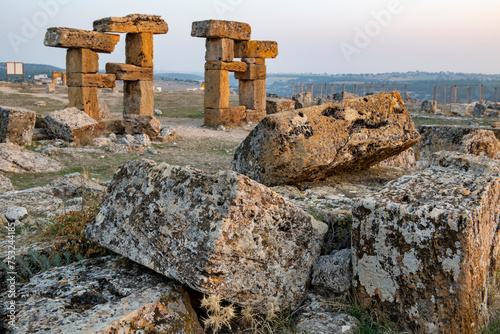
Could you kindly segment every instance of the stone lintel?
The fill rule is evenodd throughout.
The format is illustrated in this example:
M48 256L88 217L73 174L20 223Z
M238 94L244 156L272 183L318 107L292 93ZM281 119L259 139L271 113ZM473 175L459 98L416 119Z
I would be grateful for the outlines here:
M205 64L205 69L208 70L225 70L231 72L246 72L248 67L246 63L244 62L233 61L233 62L211 61L207 61Z
M89 49L96 52L108 53L112 53L121 36L114 34L108 34L100 32L68 28L56 27L52 28L48 28L45 36L44 43L45 46L67 48L80 48Z
M117 63L106 63L106 73L110 74L114 74L116 76L116 80L136 81L143 80L153 80L154 76L153 69L152 67L141 67L129 64Z
M192 29L191 36L195 37L214 38L229 38L235 40L250 40L251 34L251 28L249 24L238 22L233 21L213 20L207 20L203 21L192 22Z
M98 74L76 73L68 73L67 78L67 87L90 87L107 88L111 88L115 87L116 83L116 78L114 74Z
M155 15L131 14L124 17L108 17L94 21L93 26L95 31L104 32L129 33L141 33L164 34L168 33L168 25L159 15Z

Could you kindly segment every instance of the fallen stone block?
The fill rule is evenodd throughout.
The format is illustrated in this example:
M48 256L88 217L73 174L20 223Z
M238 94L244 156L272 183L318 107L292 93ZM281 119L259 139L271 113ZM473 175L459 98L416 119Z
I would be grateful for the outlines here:
M220 70L232 72L245 72L247 69L247 65L245 62L231 61L233 62L213 61L207 61L205 64L205 70Z
M126 63L142 67L153 67L153 33L144 33L132 34L130 33L126 35L126 45L125 49L126 57Z
M234 54L235 58L276 58L278 55L278 43L274 41L260 41L252 40L250 41L244 41L236 42L234 46Z
M19 311L13 333L39 332L44 333L131 333L144 332L167 333L204 333L191 304L188 293L177 283L170 281L148 269L119 257L105 257L96 259L85 260L65 266L54 268L31 277L30 282L18 288L19 297L16 301L16 306ZM5 290L2 296L2 307L8 307L9 299Z
M139 134L147 134L149 137L154 139L157 138L160 133L162 126L160 122L157 118L153 116L135 115L126 115L123 117L122 124L124 129L124 133L132 135Z
M74 142L78 144L81 144L89 142L96 136L97 126L99 123L84 112L76 108L69 108L52 112L44 118L47 132L55 138L59 138L69 142Z
M478 130L478 131L465 135L462 139L461 144L460 151L464 153L472 154L480 156L485 156L492 159L500 159L500 140L497 139L493 131L485 130Z
M436 101L424 100L421 105L421 112L427 113L431 113L433 114L437 113L437 103Z
M476 117L480 117L485 116L487 110L487 106L483 104L477 103L476 104L473 110L472 115Z
M142 81L124 81L124 98L124 108L123 115L135 115L154 116L154 84L152 80L150 81L140 80Z
M97 73L99 70L99 57L97 53L89 49L75 48L71 48L67 50L66 59L66 70L68 74L73 73Z
M9 173L24 173L28 172L37 173L47 173L60 171L63 167L58 162L39 153L21 148L17 145L10 143L2 143L0 146L0 172Z
M414 169L417 167L415 153L412 147L396 155L384 160L377 164L372 167L392 167L408 169Z
M431 158L430 165L433 166L449 167L458 169L465 172L474 172L483 173L500 174L500 162L486 157L457 152L441 151L433 154Z
M0 106L0 142L4 143L8 141L15 144L23 146L26 145L31 145L36 121L36 113L27 109L11 107Z
M415 144L420 138L399 94L395 92L346 101L341 104L337 104L300 109L292 112L269 115L258 124L236 150L232 163L232 169L246 175L255 180L269 186L319 180L338 173L369 168L377 163L401 152Z
M227 38L235 40L250 40L251 34L251 28L249 24L238 22L233 21L213 20L207 20L203 21L192 22L192 29L191 36L195 37L214 38Z
M153 68L151 67L141 67L129 64L113 63L106 63L106 73L116 75L116 80L135 81L144 80L149 81L153 81L154 77Z
M217 61L232 62L234 58L234 42L232 39L224 38L208 38L206 41L206 48L205 61Z
M54 27L52 28L48 28L45 36L44 43L45 46L67 48L80 48L89 49L96 52L108 53L112 53L121 36L114 34L108 34L99 32L76 29L68 28Z
M282 112L291 111L295 110L295 106L296 102L293 100L284 99L278 98L267 98L266 101L266 110L267 114L274 114Z
M93 24L93 28L95 31L104 32L129 33L135 33L133 34L141 33L164 34L168 33L168 24L159 16L155 15L131 14L124 17L108 17L94 21Z
M339 251L335 251L330 255L320 256L314 264L312 272L312 279L311 284L316 287L338 295L348 292L352 287L352 253L350 249L344 249Z
M68 73L67 80L67 87L90 87L107 88L111 88L116 86L116 79L115 75L111 74L102 74L72 73Z
M177 136L175 129L171 126L165 125L166 126L161 126L160 134L155 138L161 142L167 142L172 140L176 138Z
M230 106L232 107L214 109L208 108L204 110L204 126L215 126L227 124L240 125L245 121L246 117L246 108L243 106Z
M488 318L488 287L494 280L498 266L500 210L500 177L488 173L466 172L453 168L432 167L389 183L377 194L357 202L353 208L352 244L353 258L353 289L362 306L374 310L391 321L409 329L426 333L478 333Z
M226 171L213 174L187 167L176 167L145 160L126 162L115 174L96 220L86 228L86 237L112 250L205 294L216 294L228 301L263 312L271 305L278 309L297 306L305 294L311 266L320 249L327 227L264 186L237 173Z

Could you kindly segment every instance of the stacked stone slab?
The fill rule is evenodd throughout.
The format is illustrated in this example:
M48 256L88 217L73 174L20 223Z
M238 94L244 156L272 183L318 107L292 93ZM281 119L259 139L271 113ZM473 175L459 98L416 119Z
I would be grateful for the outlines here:
M166 34L168 31L168 24L158 16L152 15L132 14L124 17L110 17L94 21L94 31L107 32L126 33L126 64L110 63L106 64L106 73L115 75L117 80L124 80L124 116L129 115L135 115L154 116L154 96L153 73L153 34Z
M265 84L266 74L265 58L275 58L277 54L277 43L266 41L250 41L251 31L250 25L240 22L215 20L193 22L191 36L206 38L205 91L204 106L205 112L204 125L217 125L226 123L235 124L240 124L245 121L258 121L266 115L266 88ZM240 80L240 106L229 106L229 72L235 72L235 78ZM242 61L234 61L234 58L242 58Z
M97 88L111 88L115 86L115 76L110 74L97 74L99 69L98 58L98 52L107 53L112 53L119 40L119 35L76 29L55 27L48 29L45 36L44 45L52 47L59 47L67 49L66 65L69 107L75 107L83 111L96 120L100 118L97 94Z

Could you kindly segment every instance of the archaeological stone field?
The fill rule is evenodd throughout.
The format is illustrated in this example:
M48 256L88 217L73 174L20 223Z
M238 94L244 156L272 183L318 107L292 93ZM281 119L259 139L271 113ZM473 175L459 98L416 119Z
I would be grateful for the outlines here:
M133 14L122 17L107 17L93 21L93 31L72 27L48 27L43 44L66 54L66 72L55 72L53 80L62 79L62 87L48 82L47 89L6 83L0 87L0 220L1 312L0 333L365 333L368 325L374 333L483 333L500 319L500 135L497 125L472 124L446 125L447 115L435 101L415 101L395 91L359 96L344 91L318 100L305 91L286 98L266 95L267 61L279 62L277 41L253 40L251 24L224 20L192 21L190 35L205 46L204 90L183 91L181 96L161 91L154 74L154 57L162 57L152 44L170 31L167 22L157 15ZM499 103L475 102L461 114L483 120L498 116ZM111 54L122 37L125 41L125 63L102 63L98 54ZM179 100L201 116L173 118L168 113ZM21 107L4 92L41 100ZM415 124L430 117L442 116L441 124ZM230 93L230 72L238 84L238 94ZM182 45L172 45L168 52L182 52Z

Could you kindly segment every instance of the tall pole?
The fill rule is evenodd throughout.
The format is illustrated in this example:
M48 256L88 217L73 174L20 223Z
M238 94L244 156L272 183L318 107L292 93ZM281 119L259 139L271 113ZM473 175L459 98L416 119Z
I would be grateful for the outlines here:
M478 102L482 104L483 102L483 91L484 87L482 84L480 87L480 101Z

